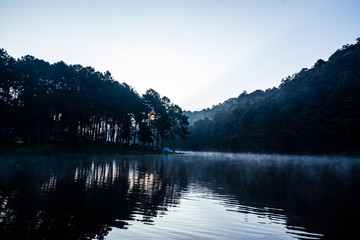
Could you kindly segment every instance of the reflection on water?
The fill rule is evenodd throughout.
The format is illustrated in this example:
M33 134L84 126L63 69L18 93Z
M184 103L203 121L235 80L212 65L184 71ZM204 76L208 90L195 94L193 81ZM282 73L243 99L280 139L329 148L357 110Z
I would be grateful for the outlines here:
M74 182L85 182L85 189L90 189L95 187L100 188L108 188L113 185L118 178L122 169L116 162L114 159L111 163L107 162L99 163L91 162L91 167L87 167L83 165L76 167L74 177Z
M25 156L0 158L0 238L5 239L103 239L230 239L344 239L355 234L359 222L356 218L360 212L357 205L360 199L360 160L355 158L335 157L289 156L242 154L227 154L189 153L182 155L158 156L90 156L32 157Z
M149 172L140 172L138 169L138 164L131 164L129 169L128 180L129 188L128 193L134 193L135 189L138 189L145 194L151 197L152 196L157 192L160 192L162 188L162 183L160 178L157 174Z

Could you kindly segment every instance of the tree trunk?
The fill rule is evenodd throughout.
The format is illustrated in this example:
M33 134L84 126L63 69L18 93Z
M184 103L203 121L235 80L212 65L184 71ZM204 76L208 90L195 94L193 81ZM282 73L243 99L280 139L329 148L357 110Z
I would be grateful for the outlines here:
M133 144L137 143L136 142L137 132L137 123L135 123L134 136Z
M37 145L40 145L40 116L38 116L37 132Z

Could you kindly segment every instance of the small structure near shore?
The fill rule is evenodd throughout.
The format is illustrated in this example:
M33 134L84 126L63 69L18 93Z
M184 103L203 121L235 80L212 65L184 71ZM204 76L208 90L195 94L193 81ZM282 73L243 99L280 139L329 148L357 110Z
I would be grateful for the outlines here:
M13 138L11 142L13 143L20 144L24 143L22 139L20 137L17 137Z
M169 148L166 147L161 150L164 152L171 152Z

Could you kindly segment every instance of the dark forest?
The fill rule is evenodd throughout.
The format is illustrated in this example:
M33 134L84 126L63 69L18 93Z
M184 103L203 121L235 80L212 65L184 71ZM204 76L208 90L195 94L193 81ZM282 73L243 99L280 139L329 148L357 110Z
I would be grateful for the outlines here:
M111 143L120 146L139 145L157 147L164 146L164 142L170 143L175 141L175 137L185 138L188 133L188 122L180 107L173 103L166 97L161 97L159 93L152 89L147 90L145 94L141 96L129 85L114 80L109 71L103 73L96 71L91 67L84 67L80 65L68 65L63 62L59 62L52 64L29 55L16 60L7 54L4 49L0 49L0 140L1 144L20 143L35 145L53 143L61 143L69 145L80 144L91 144L102 145Z
M62 142L68 144L96 144L102 146L109 143L121 146L139 145L146 146L169 146L189 150L284 153L301 153L310 154L337 153L360 154L360 37L356 44L344 46L329 57L328 61L318 60L311 69L304 68L299 72L282 80L279 86L264 91L258 90L251 93L244 92L237 97L211 108L195 112L184 111L166 97L161 97L159 93L151 89L141 96L131 87L125 83L120 83L113 79L110 72L100 73L91 68L78 65L68 65L62 62L52 64L31 56L25 56L17 60L8 55L4 49L0 49L0 143L5 144L17 142L28 144L37 144Z
M210 150L248 152L301 153L311 153L315 154L332 153L359 154L360 150L360 37L356 44L344 46L338 50L326 61L319 59L311 69L304 68L299 72L282 80L279 87L265 90L267 91L258 90L249 94L245 92L240 95L212 108L196 112L185 112L189 117L191 135L186 142L182 142L183 148L195 150Z

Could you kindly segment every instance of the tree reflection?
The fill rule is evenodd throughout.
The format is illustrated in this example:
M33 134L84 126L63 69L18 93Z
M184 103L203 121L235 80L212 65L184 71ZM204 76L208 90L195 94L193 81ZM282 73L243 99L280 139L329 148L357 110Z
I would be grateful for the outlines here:
M0 189L1 218L0 227L2 237L12 238L16 235L19 239L26 238L76 239L89 238L102 238L107 235L111 227L124 228L134 219L149 223L159 214L164 214L168 206L178 204L180 195L180 186L164 177L162 159L151 161L138 161L125 158L120 160L99 158L94 160L80 159L45 159L40 157L40 159L13 160L4 160L1 165ZM41 164L31 164L36 162Z
M360 201L360 170L358 161L349 161L342 159L332 159L331 165L328 159L308 159L301 157L282 158L278 156L235 155L231 158L224 155L204 155L142 156L121 156L69 157L3 158L0 162L0 236L5 239L16 238L49 239L73 239L104 238L113 227L127 229L135 220L154 225L154 218L167 213L169 207L176 206L180 203L181 196L193 186L206 189L212 197L219 197L228 210L243 213L255 214L259 218L258 222L285 223L289 232L305 229L315 233L323 233L327 236L343 237L353 233L357 222L350 219L360 214L356 204Z
M223 198L228 200L224 201L224 205L238 206L238 211L243 213L257 211L257 215L276 216L279 210L286 216L286 224L290 232L296 226L300 226L309 231L315 233L319 232L336 239L350 239L358 224L357 217L360 213L358 206L360 199L360 168L359 159L355 159L340 157L318 157L267 155L242 154L232 155L221 154L217 156L202 155L196 156L196 161L186 161L189 177L195 179L198 185L204 186Z

